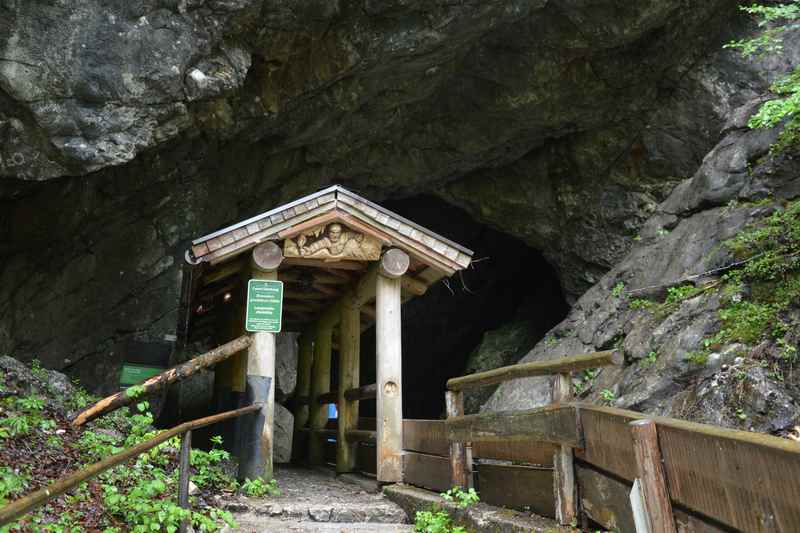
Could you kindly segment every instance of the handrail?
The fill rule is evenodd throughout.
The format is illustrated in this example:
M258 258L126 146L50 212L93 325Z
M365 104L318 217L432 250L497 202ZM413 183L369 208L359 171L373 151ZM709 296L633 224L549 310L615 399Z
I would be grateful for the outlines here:
M61 478L47 486L14 501L0 509L0 526L4 526L81 483L109 469L137 456L175 436L222 421L241 416L261 409L263 404L257 403L246 407L186 422L168 430L162 432L150 439L128 449L108 457L83 469Z
M623 353L612 351L603 351L594 353L572 356L553 360L519 364L502 367L483 372L452 378L447 381L447 389L453 391L460 391L465 389L495 384L519 378L569 373L581 370L605 366L620 366L624 360Z
M347 389L345 392L345 398L349 401L358 401L371 399L375 399L377 396L377 385L373 383L368 385ZM338 391L332 391L320 394L316 398L317 403L322 405L329 404L338 404ZM305 405L306 397L299 397L298 400L301 404Z

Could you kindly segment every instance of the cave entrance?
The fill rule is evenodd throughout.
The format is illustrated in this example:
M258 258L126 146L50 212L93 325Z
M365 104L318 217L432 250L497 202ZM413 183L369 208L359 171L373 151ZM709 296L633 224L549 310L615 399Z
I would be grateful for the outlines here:
M252 332L250 347L214 367L212 408L225 411L266 398L259 420L239 419L223 432L240 458L240 477L272 477L273 444L281 422L277 420L276 387L291 400L282 425L292 425L288 456L305 457L311 465L334 461L338 472L368 470L372 462L378 482L402 482L403 416L402 340L401 303L425 294L429 287L466 269L472 261L473 252L412 221L336 185L196 240L186 255L190 266L182 297L187 318L185 331L179 332L187 345L204 342L214 347ZM263 285L283 292L283 307L281 335L252 325L252 301L254 280L269 280ZM296 385L290 392L276 366L277 335L284 344L297 344ZM361 400L375 400L375 418L358 417ZM369 362L375 374L374 382L364 385L360 380L362 361ZM361 350L361 334L366 330L375 331L370 351ZM368 454L367 465L356 464ZM277 385L267 389L268 378Z
M469 243L475 254L469 267L430 286L425 294L406 303L403 308L403 376L406 387L403 410L407 419L442 419L445 411L444 399L445 383L450 378L516 363L556 325L566 317L569 310L557 273L539 250L531 247L521 240L481 223L465 211L431 195L415 195L404 199L385 202L385 206L402 215L460 242ZM476 412L497 387L489 386L465 394L466 413ZM362 383L374 382L374 367L367 359L362 369ZM369 353L375 341L374 331L367 330L362 341L365 352ZM374 406L364 405L362 416L374 416Z

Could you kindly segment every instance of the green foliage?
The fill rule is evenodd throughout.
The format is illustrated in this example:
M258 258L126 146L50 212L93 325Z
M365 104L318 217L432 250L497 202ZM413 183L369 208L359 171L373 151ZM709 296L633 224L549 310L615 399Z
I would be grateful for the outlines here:
M612 295L616 298L620 298L623 294L624 288L625 288L625 284L621 281L620 281L613 287L612 291Z
M194 470L192 477L193 482L199 487L204 488L234 488L236 482L230 478L222 467L222 462L230 459L230 454L222 448L222 438L218 436L212 437L212 449L208 452L198 449L192 449L190 453L190 463ZM254 480L253 483L264 483L260 480Z
M573 380L573 391L575 395L579 395L590 388L593 381L601 371L595 367L594 369L585 369L578 373L577 379Z
M463 527L453 525L452 519L447 511L438 506L434 506L430 510L424 511L418 511L415 515L415 531L421 533L467 533ZM467 492L458 487L454 487L445 493L441 493L440 496L447 501L455 503L460 509L465 509L473 505L479 501L479 496L471 487Z
M247 479L242 483L241 489L247 496L254 497L262 497L266 495L273 496L280 496L281 492L275 479L266 482L260 478L253 479L255 480Z
M658 357L658 353L655 351L650 351L647 356L643 359L642 360L641 364L646 367L654 365L657 361Z
M708 350L699 350L693 351L687 353L684 359L691 364L699 366L704 366L708 363L709 354Z
M27 486L29 480L27 475L16 472L9 467L0 467L0 506L6 505L11 499L22 495Z
M693 297L702 292L702 288L698 288L693 285L684 285L676 287L671 287L667 289L667 297L664 304L671 306L682 302Z
M134 385L127 388L125 392L127 397L136 398L142 395L145 391L144 385Z
M781 4L741 6L742 10L756 17L761 31L755 38L731 42L725 47L739 49L745 57L761 57L783 53L784 34L790 29L797 28L800 21L800 0L793 0ZM798 144L800 140L800 66L787 76L775 82L771 88L776 97L764 103L748 123L751 128L772 128L785 121L784 129L778 142L773 148L774 151L779 151Z
M651 309L656 304L650 300L644 299L633 299L629 301L629 305L630 309L638 310L641 309L646 309L644 310Z
M602 401L607 404L611 404L616 398L615 394L612 390L608 389L604 389L600 392L600 396Z
M465 509L474 504L479 502L479 497L476 491L472 487L468 491L464 491L459 487L453 487L446 492L439 495L447 501L456 503L459 508Z

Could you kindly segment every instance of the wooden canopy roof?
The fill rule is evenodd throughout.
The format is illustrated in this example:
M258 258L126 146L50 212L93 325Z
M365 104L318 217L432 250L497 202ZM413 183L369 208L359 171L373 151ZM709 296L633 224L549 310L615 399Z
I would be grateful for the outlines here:
M215 265L254 247L261 242L283 239L296 234L300 229L323 223L339 222L356 231L371 234L388 245L403 249L411 256L448 276L469 266L473 252L413 222L339 186L335 185L195 240L191 248L192 262L209 262Z
M211 315L240 299L244 280L248 277L251 254L246 253L262 243L272 241L284 246L295 243L298 237L316 228L329 228L334 224L339 224L352 234L364 235L379 251L397 247L408 254L412 262L403 281L404 300L423 294L428 286L469 266L474 252L339 186L335 185L194 240L187 254L187 262L194 266L191 286L187 287L191 329L216 322ZM369 266L370 260L328 258L324 259L298 255L284 258L277 277L288 284L284 293L286 324L290 326L304 326L315 320L350 288L356 285ZM374 317L374 308L366 304L362 309L367 327Z

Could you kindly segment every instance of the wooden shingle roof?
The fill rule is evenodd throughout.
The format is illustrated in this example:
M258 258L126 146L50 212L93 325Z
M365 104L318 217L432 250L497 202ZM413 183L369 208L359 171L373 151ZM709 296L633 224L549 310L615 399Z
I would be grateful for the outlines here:
M323 222L339 222L355 230L373 235L386 244L402 249L419 262L435 269L448 276L469 266L474 252L433 232L338 185L330 187L192 241L188 259L194 264L205 262L213 264L220 263L251 249L262 242L280 240L292 235L300 227Z

